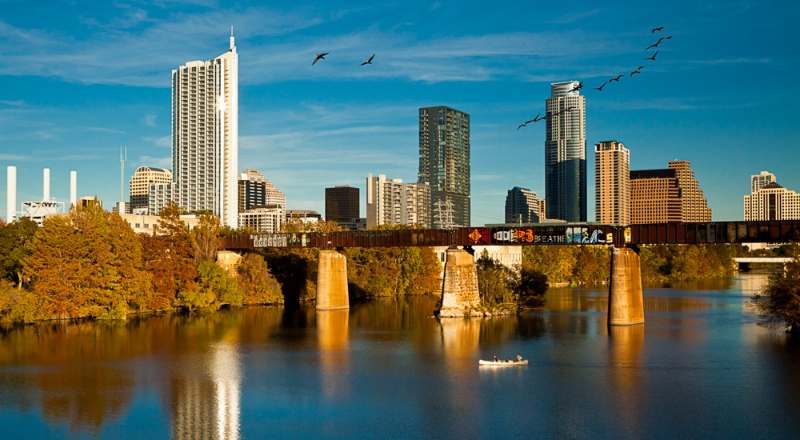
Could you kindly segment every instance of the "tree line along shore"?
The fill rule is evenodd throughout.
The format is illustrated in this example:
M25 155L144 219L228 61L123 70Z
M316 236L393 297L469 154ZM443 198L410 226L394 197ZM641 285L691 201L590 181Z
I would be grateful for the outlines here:
M119 215L105 211L97 205L90 204L59 216L48 217L40 228L26 217L0 227L0 321L22 323L44 320L85 318L100 319L123 319L130 315L257 305L298 305L312 301L316 298L317 253L314 249L255 249L245 253L234 269L228 271L215 262L222 235L251 232L222 228L214 215L202 214L197 227L189 231L180 218L181 210L173 203L162 211L153 235L135 233ZM544 304L543 295L549 283L596 285L605 283L609 278L610 249L603 246L524 246L522 263L515 271L495 262L485 254L478 257L479 290L484 307L538 307ZM441 293L442 266L432 248L418 247L349 248L342 251L346 257L350 294L353 301L377 297ZM735 271L734 257L745 252L740 245L691 245L687 246L657 246L641 248L643 278L650 281L683 280L724 276ZM284 225L284 232L333 232L341 229L333 221L311 224L291 221Z

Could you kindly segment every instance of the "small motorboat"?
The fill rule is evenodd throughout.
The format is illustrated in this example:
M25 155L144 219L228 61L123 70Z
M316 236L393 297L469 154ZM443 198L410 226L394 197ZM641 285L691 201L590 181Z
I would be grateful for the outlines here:
M526 359L517 361L517 360L506 361L508 360L500 360L496 361L490 360L479 360L479 366L484 366L503 367L528 365L528 360Z

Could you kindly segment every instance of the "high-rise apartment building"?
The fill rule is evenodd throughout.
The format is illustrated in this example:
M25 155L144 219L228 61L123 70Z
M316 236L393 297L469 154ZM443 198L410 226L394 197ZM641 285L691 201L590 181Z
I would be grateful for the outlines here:
M670 161L668 169L630 171L631 209L631 224L665 223L670 222L710 222L712 216L702 192L687 161L683 160Z
M140 212L149 208L149 191L151 185L162 184L167 184L173 181L173 176L171 171L166 169L152 167L142 166L135 171L130 181L130 206L131 212Z
M751 194L744 196L744 221L793 220L800 220L800 195L779 185L776 181L774 174L763 171L758 175L751 176Z
M525 188L515 187L508 191L505 203L505 223L537 223L542 221L545 217L545 209L546 204L544 200L537 198L536 193Z
M470 223L470 118L468 114L444 106L419 108L419 156L418 183L429 184L431 192L431 208L432 224L434 228L468 227Z
M251 169L247 169L239 175L238 186L238 211L242 212L257 206L263 206L267 205L271 206L276 205L285 209L286 205L286 196L259 172Z
M547 217L572 222L587 222L587 191L585 98L574 88L580 84L576 81L551 84L551 97L546 99L546 104L545 177L545 198L547 205Z
M751 194L764 187L771 183L775 183L776 179L775 175L766 171L762 171L757 175L751 175Z
M336 186L332 188L325 188L325 219L328 221L335 221L339 223L350 222L360 217L360 201L359 188L351 187L348 184L343 186Z
M169 200L173 201L188 212L208 211L218 216L223 225L236 227L238 220L238 193L237 188L238 166L238 56L232 34L228 51L212 60L189 62L172 72L172 142L173 182L155 190L164 192ZM159 204L151 201L150 206L157 209L153 214L160 210Z
M617 225L630 225L630 152L623 144L616 141L605 141L595 145L595 206L596 222Z
M401 179L387 179L385 175L374 177L369 173L366 184L367 201L366 205L367 213L367 228L383 224L417 225L426 228L431 228L430 215L430 186L422 183L404 184Z

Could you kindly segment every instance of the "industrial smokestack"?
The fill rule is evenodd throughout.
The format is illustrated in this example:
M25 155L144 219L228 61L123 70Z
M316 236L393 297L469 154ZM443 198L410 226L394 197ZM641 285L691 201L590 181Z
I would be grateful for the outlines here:
M77 171L70 171L70 207L76 207L77 197Z
M49 201L50 199L50 169L48 168L44 168L43 179L43 201Z
M7 166L7 211L6 222L10 223L14 220L16 205L16 166Z

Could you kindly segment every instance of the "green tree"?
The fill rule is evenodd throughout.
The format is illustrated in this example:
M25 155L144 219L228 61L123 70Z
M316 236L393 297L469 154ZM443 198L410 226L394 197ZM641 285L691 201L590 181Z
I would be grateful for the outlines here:
M760 324L766 326L777 326L784 325L789 327L789 332L793 334L800 334L800 253L796 244L792 252L793 260L787 264L784 272L771 275L763 293L754 295L752 302L760 314Z
M544 296L548 287L547 276L527 265L523 265L520 269L520 273L513 286L513 290L516 296L517 303L519 307L532 308L542 307L545 303Z
M0 228L0 277L14 281L17 283L18 288L22 288L23 281L22 274L22 262L30 253L30 249L26 245L33 238L39 226L33 221L26 217L22 217L13 222Z
M244 254L236 268L239 289L242 294L242 303L246 305L255 304L280 304L284 303L281 286L278 282L270 273L263 257L255 253L249 252Z
M197 282L192 288L183 290L178 293L178 304L192 311L197 309L226 304L234 306L242 306L242 297L238 290L237 286L236 279L228 275L226 271L214 261L205 261L197 267L198 278Z
M485 249L482 254L476 262L478 279L478 289L482 304L487 307L493 307L502 304L514 303L514 296L513 287L515 280L515 276L513 272L505 266L496 262L489 256Z

